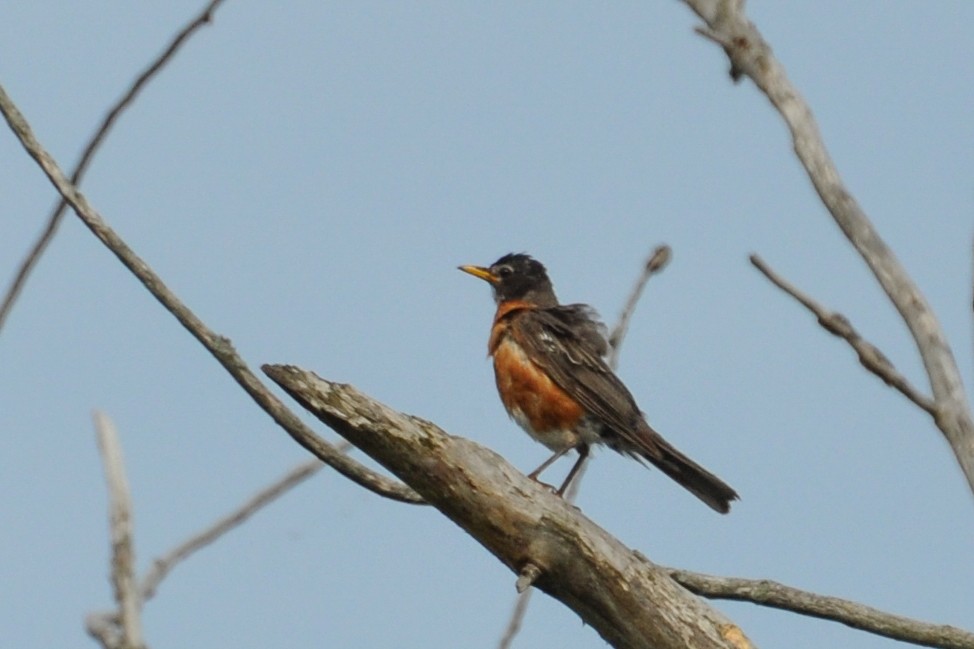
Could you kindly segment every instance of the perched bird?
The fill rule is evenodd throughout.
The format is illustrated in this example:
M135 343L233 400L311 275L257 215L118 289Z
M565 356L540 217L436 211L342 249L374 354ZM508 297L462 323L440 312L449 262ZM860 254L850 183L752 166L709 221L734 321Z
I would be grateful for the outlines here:
M559 305L544 265L526 254L506 254L489 267L465 265L458 269L489 282L497 306L487 348L493 360L497 389L508 414L532 437L555 453L528 476L534 480L552 463L574 448L580 456L556 494L563 496L593 444L604 444L618 452L653 464L716 511L726 514L738 494L729 486L672 446L647 423L630 392L604 361L608 348L603 326L591 308L581 304Z

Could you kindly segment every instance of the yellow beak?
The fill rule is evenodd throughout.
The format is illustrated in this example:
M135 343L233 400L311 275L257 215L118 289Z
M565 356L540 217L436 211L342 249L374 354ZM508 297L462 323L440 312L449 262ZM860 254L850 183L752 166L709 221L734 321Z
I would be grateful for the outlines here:
M458 266L458 269L495 285L499 280L499 278L491 272L488 268L477 266L468 265Z

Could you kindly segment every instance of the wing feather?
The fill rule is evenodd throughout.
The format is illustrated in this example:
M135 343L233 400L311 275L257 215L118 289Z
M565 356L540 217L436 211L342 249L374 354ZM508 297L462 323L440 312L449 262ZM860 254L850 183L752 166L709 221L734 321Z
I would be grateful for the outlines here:
M555 307L533 309L512 322L512 333L517 343L525 349L532 360L546 371L553 381L619 437L637 448L643 446L635 433L642 416L631 393L606 364L604 357L608 350L604 326L594 318L592 310L584 305L563 305Z

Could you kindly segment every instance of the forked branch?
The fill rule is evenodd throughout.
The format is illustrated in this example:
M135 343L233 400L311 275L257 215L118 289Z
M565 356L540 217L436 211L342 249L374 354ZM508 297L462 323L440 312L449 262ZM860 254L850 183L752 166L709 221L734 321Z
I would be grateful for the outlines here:
M71 184L79 186L95 154L120 116L134 101L147 84L170 62L185 43L200 29L212 21L212 16L223 0L210 0L200 13L178 32L158 57L150 63L109 110L84 148L80 159L71 175ZM61 198L48 218L43 230L20 265L0 304L0 331L3 326L30 274L56 233L68 206L67 202Z
M706 24L706 28L698 31L721 46L731 60L731 72L735 79L746 76L762 91L779 113L790 131L795 152L823 203L846 237L866 263L911 332L929 379L933 396L932 414L938 427L946 438L967 479L970 489L974 492L974 425L959 371L944 332L925 298L844 184L820 134L811 109L791 82L766 41L744 13L744 0L683 0Z
M89 617L87 627L90 634L102 643L104 649L143 649L141 622L142 599L139 592L136 576L131 500L119 438L113 422L104 413L96 412L94 418L99 450L102 458L109 497L109 513L111 544L111 580L118 608L116 614L110 617Z
M890 386L899 391L918 406L932 415L936 415L935 405L931 399L914 388L904 376L898 372L891 362L877 347L862 337L847 318L840 313L827 309L775 272L758 256L754 254L750 256L751 263L774 284L786 293L790 295L815 315L820 325L828 332L847 341L857 354L862 365Z
M422 499L409 488L369 469L345 455L312 431L273 394L253 373L228 339L209 329L165 284L146 262L137 255L88 202L84 195L67 179L55 160L38 142L26 120L0 85L0 110L13 132L27 152L38 164L57 190L91 231L136 277L146 288L214 357L254 401L297 441L315 456L361 486L386 497L408 503L422 503Z

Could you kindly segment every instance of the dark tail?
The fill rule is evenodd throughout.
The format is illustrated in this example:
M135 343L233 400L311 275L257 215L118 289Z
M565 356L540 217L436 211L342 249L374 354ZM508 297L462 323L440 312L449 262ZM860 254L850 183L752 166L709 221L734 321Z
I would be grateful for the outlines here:
M738 494L728 485L675 448L646 423L637 432L639 445L638 454L643 457L716 511L720 513L729 513L731 501L739 499Z

